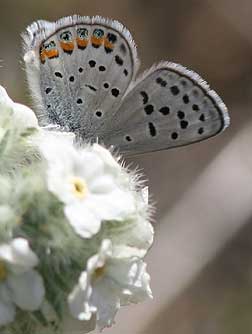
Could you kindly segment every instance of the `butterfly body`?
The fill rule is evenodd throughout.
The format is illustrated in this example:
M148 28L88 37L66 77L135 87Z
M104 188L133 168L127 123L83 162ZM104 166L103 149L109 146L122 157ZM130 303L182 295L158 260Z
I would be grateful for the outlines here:
M225 105L214 91L195 73L178 64L163 62L153 67L136 80L135 79L139 64L136 48L130 33L119 22L98 17L86 17L72 16L60 20L54 23L43 21L37 21L27 28L24 38L25 58L28 81L38 106L38 115L42 125L55 124L68 131L72 131L79 137L85 140L94 141L98 139L106 145L118 147L121 152L130 155L185 145L211 137L222 131L230 123Z

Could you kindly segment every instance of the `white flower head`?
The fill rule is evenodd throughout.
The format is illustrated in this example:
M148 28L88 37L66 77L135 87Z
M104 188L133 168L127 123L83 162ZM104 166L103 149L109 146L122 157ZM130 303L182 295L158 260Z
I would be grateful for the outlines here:
M42 278L33 268L38 264L38 259L35 253L29 247L27 240L21 238L17 238L8 243L0 245L0 326L8 324L14 320L16 310L16 306L24 310L31 311L37 310L40 306L43 300L44 294L45 293Z
M148 187L146 187L136 192L135 191L136 206L136 210L135 214L127 220L122 223L124 224L119 224L116 222L111 222L107 223L103 232L103 238L108 238L112 241L114 249L117 248L118 252L127 252L127 248L134 248L138 249L138 256L140 256L140 250L143 258L151 246L153 242L154 234L154 230L152 225L150 221L152 213L152 207L148 203Z
M136 209L135 197L133 193L123 187L124 179L124 173L122 173L123 180L122 185L118 179L119 164L111 157L109 152L97 145L88 145L84 148L76 150L67 139L53 137L55 140L50 142L46 141L40 145L42 152L48 162L48 188L52 192L65 204L64 208L66 216L73 227L77 234L84 238L90 238L99 231L102 221L111 220L123 221L126 218L134 213Z
M4 110L13 114L13 120L15 123L20 128L37 128L38 126L38 122L37 118L32 110L28 107L24 105L17 103L13 102L8 95L5 89L1 85L0 88L0 108L1 112Z
M88 260L86 268L79 277L79 281L69 296L68 299L69 306L72 316L80 320L84 320L89 321L94 313L96 315L97 323L101 329L113 325L115 314L121 306L131 303L137 303L152 297L151 290L149 284L150 278L146 271L146 265L138 256L137 248L130 252L130 256L120 257L118 256L114 257L112 245L110 240L104 239L102 243L99 253L93 256Z

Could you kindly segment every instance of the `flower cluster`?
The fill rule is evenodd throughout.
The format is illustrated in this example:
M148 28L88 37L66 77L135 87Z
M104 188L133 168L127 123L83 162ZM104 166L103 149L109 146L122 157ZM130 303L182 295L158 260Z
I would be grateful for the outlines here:
M151 224L147 190L141 186L138 176L123 167L119 158L114 158L108 150L97 144L76 144L74 134L40 128L32 110L11 100L4 89L0 86L0 327L6 334L25 333L63 333L70 322L79 328L82 333L91 331L97 326L101 329L112 325L117 311L122 306L140 302L152 297L146 265L143 259L153 240L153 229Z

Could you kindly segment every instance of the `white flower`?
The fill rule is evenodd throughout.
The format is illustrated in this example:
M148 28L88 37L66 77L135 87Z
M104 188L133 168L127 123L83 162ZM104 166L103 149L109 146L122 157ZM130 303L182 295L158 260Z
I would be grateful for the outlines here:
M108 238L112 241L114 249L116 247L118 251L125 249L125 247L134 248L138 248L138 256L144 257L151 246L153 242L154 232L153 226L150 222L150 217L151 211L148 204L148 186L143 189L135 193L136 199L136 204L137 208L135 214L127 220L124 221L123 224L119 224L116 222L108 222L103 230L103 238Z
M91 257L87 262L86 271L83 271L79 278L79 281L68 298L69 305L72 316L80 320L90 320L93 314L96 314L97 324L101 328L113 325L114 318L116 313L121 306L131 303L138 303L148 298L152 298L152 294L150 289L149 282L150 278L146 271L146 264L139 258L137 249L128 249L127 256L116 256L113 252L111 241L105 238L102 243L99 253Z
M13 116L13 120L18 127L21 128L33 128L31 127L37 128L38 126L38 121L34 113L31 109L24 105L17 103L15 103L11 100L6 91L1 85L0 87L0 108L1 112L6 111L12 113Z
M38 259L35 253L29 247L27 240L21 238L17 238L8 243L0 245L0 326L14 321L16 306L24 310L31 311L37 310L41 305L44 295L44 285L41 277L35 270L31 269L38 264Z
M54 137L53 141L46 141L40 145L43 154L48 162L48 189L56 195L65 205L65 214L72 226L78 234L84 238L89 238L98 232L101 226L101 221L112 220L122 221L135 213L136 209L136 200L133 192L123 187L126 173L122 172L122 184L118 175L120 168L119 164L114 160L109 152L98 145L89 145L82 149L77 150L70 144L69 140Z
M119 252L120 247L124 248L125 247L133 248L137 248L139 253L138 256L140 257L144 257L151 246L153 242L154 234L154 230L152 224L145 218L138 214L138 215L126 221L122 225L115 222L112 222L107 225L103 233L103 236L109 238L112 242L114 247L118 247L117 248Z

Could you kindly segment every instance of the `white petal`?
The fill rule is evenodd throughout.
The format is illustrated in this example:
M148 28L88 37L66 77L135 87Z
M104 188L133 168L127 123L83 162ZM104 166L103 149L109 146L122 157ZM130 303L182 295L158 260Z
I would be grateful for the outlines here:
M113 256L114 258L125 259L135 257L139 258L143 258L146 254L146 250L144 249L139 248L135 247L127 246L123 244L118 245L118 246L114 244L113 249Z
M96 310L96 308L89 305L89 299L92 292L92 288L89 284L85 284L87 289L83 289L80 285L77 285L68 297L68 303L71 315L75 318L79 320L90 320L92 316L92 315ZM83 274L82 272L82 280L87 280L87 275L85 271Z
M110 192L114 190L117 186L115 180L116 179L112 176L107 174L106 175L104 174L93 179L89 184L89 189L92 193L101 194L105 194Z
M33 111L29 108L28 107L18 103L15 103L11 100L6 91L1 85L0 88L0 108L9 109L10 112L13 112L13 118L19 127L25 128L30 127L38 127L38 121Z
M92 277L92 275L97 268L100 268L104 266L108 258L110 258L112 255L112 244L110 240L108 239L104 239L100 247L99 253L94 255L91 257L89 259L87 263L86 268L88 275L88 276ZM79 281L82 286L84 288L81 278Z
M150 277L146 270L146 265L141 259L135 258L130 259L112 259L108 265L108 274L121 288L122 294L122 298L121 300L122 304L143 302L146 299L152 299L152 294L149 283L150 281Z
M120 292L114 284L110 279L106 279L106 273L104 276L98 277L94 279L93 275L96 269L104 267L106 268L107 260L111 257L112 253L112 245L110 240L104 239L102 242L99 253L93 256L88 260L87 266L87 271L82 274L79 280L79 286L85 291L86 295L86 299L91 309L96 310L97 322L99 327L102 328L112 325L115 315L117 311L120 307ZM91 288L90 284L92 284L92 288Z
M14 113L13 116L15 121L19 126L20 127L25 128L32 127L37 128L38 126L38 122L37 118L32 110L26 106L18 103L16 103L13 105L13 109Z
M65 203L72 202L74 197L70 188L69 179L70 177L74 176L74 162L78 157L77 153L74 148L69 141L69 140L62 137L58 137L54 135L50 135L39 143L39 147L42 154L48 162L47 177L48 189L52 192L61 200Z
M93 153L88 151L88 149L83 149L79 151L78 167L77 171L78 175L82 177L88 181L88 182L94 178L96 178L99 176L104 174L104 163L100 157L99 155Z
M96 178L103 173L103 162L96 154L92 153L85 149L77 150L68 141L63 138L52 136L41 142L40 146L42 153L48 161L48 188L61 200L66 204L78 201L73 193L71 184L69 180L74 177L80 177L86 182L89 189L89 179ZM50 140L55 137L55 140Z
M61 165L62 161L66 160L65 161L65 165L61 167L64 168L68 168L72 166L72 161L75 157L75 152L74 148L72 144L72 140L67 137L59 135L56 135L52 132L48 131L45 131L41 132L41 141L39 142L40 146L40 149L43 155L48 161L50 163L52 163L52 165L57 164Z
M115 246L125 246L134 248L138 248L142 251L142 255L136 255L139 257L143 257L152 244L154 235L154 230L151 224L147 220L139 215L129 220L123 224L115 224L109 227L110 238Z
M92 316L97 310L96 305L91 302L93 291L91 284L93 284L93 275L96 269L104 266L107 259L112 253L112 246L110 240L104 239L100 248L100 252L89 258L86 267L86 271L83 271L79 278L78 283L68 297L68 303L70 310L71 315L75 318L81 320L90 320Z
M91 237L99 231L101 224L101 220L96 216L92 213L92 211L87 209L83 203L79 202L65 206L65 214L69 221L71 225L74 229L77 234L84 238L89 238Z
M9 244L4 244L0 245L0 258L8 263L11 270L11 271L18 272L23 272L37 265L38 263L38 258L36 254L31 250L28 243L26 239L22 238L17 238L12 240Z
M106 327L111 327L114 322L114 318L117 312L120 307L120 296L119 292L116 288L111 280L105 278L97 281L94 286L92 295L91 300L91 304L97 307L97 322L98 326L102 329Z
M7 281L9 287L12 294L12 298L16 305L18 305L21 309L31 311L37 310L40 306L43 300L45 292L43 282L41 277L35 270L31 270L27 272L19 275L9 275Z
M112 245L111 240L107 239L104 239L102 242L100 249L100 257L103 256L103 257L105 256L106 258L111 256L112 254Z
M91 194L87 200L86 206L93 212L102 220L124 220L128 218L135 213L136 208L135 203L134 196L129 192L123 191L119 189L116 189L110 193L104 194Z
M92 280L92 276L96 269L104 267L108 258L111 257L112 253L112 245L110 240L105 238L102 242L99 252L89 258L86 265L87 279L82 280L82 275L80 276L79 283L83 290L86 290L88 285ZM83 272L83 276L84 274L86 272Z
M110 167L109 168L110 170L117 171L115 172L121 171L121 167L119 163L117 161L112 155L111 152L100 145L98 144L94 144L92 147L92 151L98 153L98 155L102 158L106 165L106 168Z

